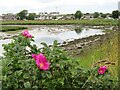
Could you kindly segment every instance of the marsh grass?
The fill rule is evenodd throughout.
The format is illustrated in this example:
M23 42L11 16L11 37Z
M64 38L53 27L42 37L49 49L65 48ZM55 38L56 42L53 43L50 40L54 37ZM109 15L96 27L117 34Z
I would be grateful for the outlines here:
M10 31L14 31L18 30L29 29L27 27L19 26L2 26L2 28L0 28L0 31L5 32Z

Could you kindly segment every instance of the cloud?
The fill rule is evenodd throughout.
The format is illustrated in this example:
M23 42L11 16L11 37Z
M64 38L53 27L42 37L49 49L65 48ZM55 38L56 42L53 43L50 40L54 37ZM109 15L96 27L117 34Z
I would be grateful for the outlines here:
M78 9L88 12L92 10L93 11L98 11L96 10L101 11L101 10L105 11L109 11L108 12L112 10L117 9L118 5L117 7L118 4L117 4L119 0L72 0L74 1L66 0L0 0L0 12L2 13L11 12L15 12L15 13L20 11L24 9L26 9L31 12L38 11L36 12L45 11L55 11L56 9L59 10L64 13L65 12L73 12Z

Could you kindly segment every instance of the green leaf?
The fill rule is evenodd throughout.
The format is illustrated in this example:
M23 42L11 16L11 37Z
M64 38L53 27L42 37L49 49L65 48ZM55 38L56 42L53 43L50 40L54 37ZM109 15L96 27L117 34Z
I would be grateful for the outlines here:
M52 78L52 75L50 71L49 70L46 74L48 78Z
M27 79L31 76L27 73L25 73L23 76L24 79Z
M22 70L18 71L16 71L17 76L20 76L22 74Z
M25 88L31 88L31 86L30 82L25 82L24 85Z
M43 42L41 43L44 47L48 47L49 46L45 43Z
M55 40L53 44L53 45L55 48L58 44L57 40Z
M32 88L39 88L37 86L33 86Z

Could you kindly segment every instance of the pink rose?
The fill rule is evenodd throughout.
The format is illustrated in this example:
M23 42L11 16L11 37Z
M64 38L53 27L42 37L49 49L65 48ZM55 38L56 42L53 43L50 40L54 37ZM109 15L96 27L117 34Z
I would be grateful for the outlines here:
M29 34L28 30L24 30L22 33L22 35L28 38L32 38L32 36L33 35Z
M42 70L48 70L50 66L50 64L47 60L45 56L41 53L39 54L32 54L32 57L35 59L37 67Z
M99 74L104 74L107 69L107 67L105 66L103 66L99 68L98 71Z

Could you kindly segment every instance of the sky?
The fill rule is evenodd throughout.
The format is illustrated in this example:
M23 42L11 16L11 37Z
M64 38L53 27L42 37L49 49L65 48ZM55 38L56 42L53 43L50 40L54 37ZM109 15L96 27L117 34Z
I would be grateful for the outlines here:
M23 10L27 9L29 13L36 12L34 13L45 12L52 12L57 11L61 13L62 14L66 14L66 13L70 14L74 13L78 10L82 11L84 13L93 13L97 11L97 12L110 13L114 10L117 10L118 8L118 3L120 0L0 0L0 14L9 13L18 13Z

